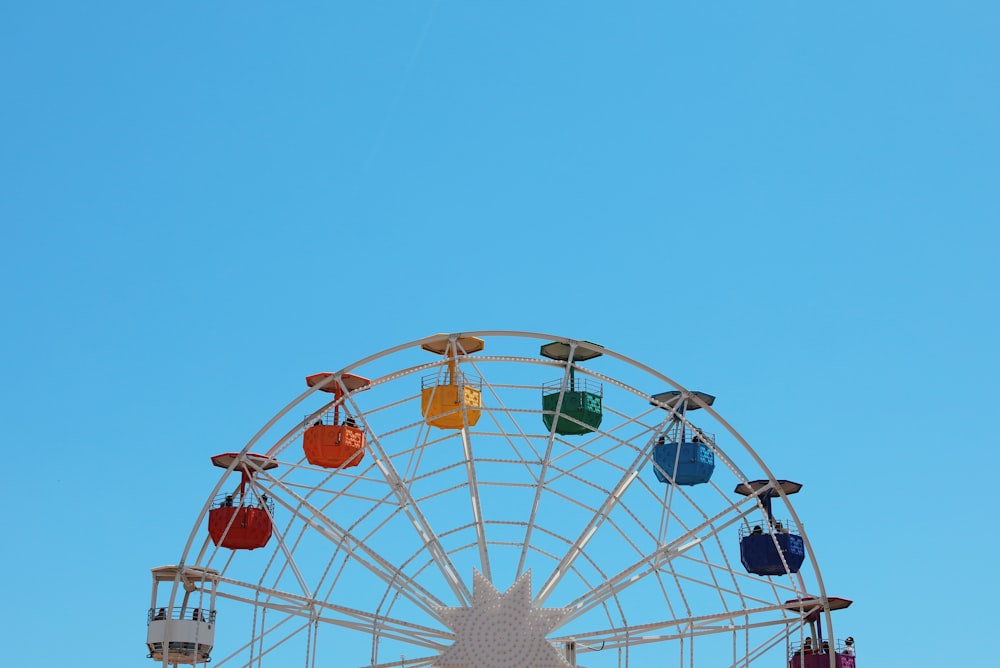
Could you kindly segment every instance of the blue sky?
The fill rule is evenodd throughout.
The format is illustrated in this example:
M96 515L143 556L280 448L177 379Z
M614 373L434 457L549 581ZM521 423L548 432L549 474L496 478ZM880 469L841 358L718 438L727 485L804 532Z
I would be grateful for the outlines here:
M987 504L999 458L993 445L998 326L996 313L1000 123L1000 9L991 2L932 2L494 3L414 2L6 3L0 7L0 224L4 312L0 436L7 451L8 532L0 562L8 574L0 623L14 639L12 663L64 663L38 646L99 646L103 666L142 665L150 567L174 561L215 478L208 456L240 447L272 414L303 389L302 377L438 331L501 329L547 332L596 341L720 398L717 407L781 476L807 484L797 499L831 592L857 601L838 616L838 634L856 636L863 665L958 666L976 658L996 619L996 519Z

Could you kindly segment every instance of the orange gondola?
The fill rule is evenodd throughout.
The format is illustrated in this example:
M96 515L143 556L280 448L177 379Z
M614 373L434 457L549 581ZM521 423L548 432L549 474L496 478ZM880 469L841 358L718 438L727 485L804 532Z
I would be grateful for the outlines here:
M345 393L367 388L371 382L366 378L346 373L331 380L332 373L320 373L306 377L307 385L311 387L322 385L319 390L334 394L335 398L332 413L316 419L305 431L303 437L303 449L307 459L311 464L325 468L345 468L357 466L363 460L365 445L365 432L352 416L345 411L341 421L341 409Z

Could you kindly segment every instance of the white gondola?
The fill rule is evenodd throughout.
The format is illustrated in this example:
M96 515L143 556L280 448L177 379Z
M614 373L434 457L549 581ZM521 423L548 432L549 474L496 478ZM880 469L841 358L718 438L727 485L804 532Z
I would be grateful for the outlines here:
M153 585L150 610L148 616L147 646L149 650L149 657L166 665L206 663L211 660L210 654L214 644L215 622L215 601L218 571L193 567L162 566L152 569Z

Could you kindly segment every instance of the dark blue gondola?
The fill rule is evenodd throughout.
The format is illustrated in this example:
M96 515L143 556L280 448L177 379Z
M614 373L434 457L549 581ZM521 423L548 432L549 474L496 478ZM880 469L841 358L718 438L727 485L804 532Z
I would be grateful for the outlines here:
M737 485L735 492L746 496L757 495L767 514L766 521L753 526L745 525L740 528L740 552L742 564L749 573L766 576L775 576L798 572L805 558L803 538L789 527L789 523L776 520L773 515L771 501L778 493L768 480L759 480ZM785 480L777 480L777 485L785 495L797 493L802 488L801 484Z
M669 391L653 395L650 403L669 411L673 411L673 415L653 449L654 472L658 481L665 484L690 485L702 484L709 481L715 469L715 459L712 447L713 436L695 428L689 430L685 418L687 412L698 409L703 405L710 406L714 403L715 397L702 392L691 392ZM696 397L698 401L692 401L692 396Z

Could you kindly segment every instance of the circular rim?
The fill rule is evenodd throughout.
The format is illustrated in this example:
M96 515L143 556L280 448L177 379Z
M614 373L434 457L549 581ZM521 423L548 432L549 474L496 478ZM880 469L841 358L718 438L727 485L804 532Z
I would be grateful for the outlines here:
M394 430L367 418L370 414L377 416L382 411L391 411L383 407L374 407L364 404L369 394L374 395L381 389L395 384L416 382L421 375L439 373L448 365L448 358L429 359L425 351L422 357L410 353L429 350L428 345L447 348L443 340L458 341L481 340L486 341L486 350L479 349L476 355L472 356L459 354L457 361L461 368L475 371L477 376L485 379L485 389L495 392L499 388L506 390L515 383L493 383L489 378L492 372L491 365L532 365L545 370L551 375L571 368L566 362L553 361L538 354L538 342L547 343L557 342L567 345L571 351L578 344L590 348L596 345L563 337L535 333L534 332L490 331L466 332L448 335L437 334L396 346L357 361L332 374L336 378L330 383L322 383L323 387L315 387L320 383L312 383L310 388L298 396L280 411L245 445L240 454L245 455L262 444L266 444L264 437L273 433L275 429L289 423L293 426L283 433L266 451L267 462L262 465L255 459L260 455L252 455L246 465L259 469L253 483L265 486L273 499L281 490L279 481L288 480L292 472L310 470L309 466L300 460L301 452L295 455L295 444L304 424L308 424L317 416L328 412L335 407L349 410L361 419L367 432L372 439L369 444L372 462L367 462L368 471L377 471L386 477L384 483L393 486L408 481L407 477L392 472L392 462L397 455L379 443L388 438L385 434ZM802 537L815 591L809 594L801 573L786 577L787 584L777 585L771 581L768 585L774 594L775 610L786 617L785 624L789 633L801 628L802 608L795 609L794 601L811 600L819 602L817 606L810 607L810 612L814 617L818 612L824 616L827 630L832 631L832 621L829 617L830 607L816 558L795 509L788 501L784 485L778 481L763 460L739 434L715 410L710 403L699 398L705 393L691 392L669 377L649 367L615 351L601 347L602 358L613 360L623 369L629 369L637 375L645 377L648 382L658 381L662 386L638 388L613 376L602 373L603 365L600 360L589 361L586 366L571 365L577 376L601 383L607 388L626 397L631 393L636 402L645 402L648 410L657 412L669 418L678 418L687 422L687 416L678 416L676 403L665 407L649 401L653 394L662 393L664 384L671 390L691 395L694 403L713 419L724 435L725 447L718 437L713 444L717 458L737 485L749 485L753 480L763 478L770 482L773 497L782 499L794 525ZM446 608L460 608L469 606L473 599L472 589L469 585L474 578L472 573L462 573L446 565L452 554L441 540L440 532L434 525L439 519L423 517L419 507L407 517L414 528L415 533L423 537L432 536L428 543L431 560L442 572L453 597L449 601L447 596L432 596L426 600L435 602L423 608L433 616L437 610L438 631L443 631L447 638L448 629L441 629L441 619L447 615L441 612ZM589 541L591 537L580 534L574 538L568 551L559 562L560 566L556 570L563 574L541 578L536 575L536 583L540 585L533 604L537 609L547 605L547 601L566 576L562 571L567 562L572 563L581 557L583 549L578 543ZM193 561L199 568L213 567L222 561L225 565L221 569L223 580L228 579L227 572L237 570L232 566L243 556L236 553L228 554L228 550L217 550L206 537ZM239 470L238 458L233 458L231 465L210 495L184 548L180 564L187 564L192 554L192 549L199 539L204 537L204 519L212 505L212 501L227 482L228 473ZM295 569L297 545L303 540L301 536L295 536L290 523L285 529L281 529L282 518L278 515L276 522L278 548L272 551L271 563L282 558ZM289 416L297 406L307 405L311 397L319 390L329 391L329 387L339 382L345 391L342 397L329 402L314 410L305 420L299 421ZM495 340L510 341L524 339L534 341L534 356L493 355L489 345ZM709 518L709 513L703 511L694 499L694 491L689 492L680 486L666 485L665 496L672 500L664 503L674 503L678 498L687 500L687 505ZM480 460L472 455L466 455L465 466L470 488L478 484L477 466L486 468L486 459ZM489 574L490 569L489 550L490 546L489 539L479 538L480 567L477 571ZM615 591L603 598L602 605L620 608L627 604L624 597ZM471 438L484 438L475 426L467 426L459 432L458 440L467 441ZM628 665L630 654L628 649L643 643L630 636L623 664L620 651L617 663L607 665ZM524 554L532 549L528 546L529 538L525 538L525 544L521 546L521 558L515 576L519 576L526 571ZM424 438L436 443L449 439L429 428L422 431ZM383 363L400 355L415 363L397 368L390 363L386 368ZM290 472L276 475L285 476L273 478L263 473L276 465L279 460L282 468L289 468ZM365 384L345 383L344 380L359 377L358 373L374 379ZM412 658L408 661L386 661L384 665L404 665L414 666L431 664L415 662ZM574 437L562 437L550 432L550 443L571 443ZM636 421L626 412L616 416L616 424L628 424ZM489 416L497 409L489 405L488 393L484 391L483 413ZM268 589L261 583L243 583L257 592L257 604L263 590ZM405 572L406 566L388 564L388 569L397 568L397 576L402 579L410 576ZM560 638L565 642L582 638L585 634L560 635L557 631L553 637ZM640 451L636 472L647 467L642 464L648 461L648 451L643 461L642 448L633 448ZM532 410L517 408L532 420L541 413L541 409ZM717 521L708 534L718 540L725 527L716 528ZM509 578L497 582L498 592L503 592L513 581ZM611 428L603 425L597 433L602 437L618 438L605 430ZM302 509L308 505L300 503L299 508L285 508L290 514L303 513ZM614 579L610 574L601 586L613 588ZM745 577L733 577L733 586L738 590ZM485 528L489 519L485 516L478 516L477 522ZM405 507L407 502L414 503L415 497L399 500L399 507ZM693 659L694 640L697 634L692 631L689 644ZM581 640L580 645L584 650L593 649L594 645ZM545 485L540 485L532 492L539 496L544 493ZM380 563L378 552L373 552L370 556L374 563ZM594 653L587 656L587 665L594 665ZM750 476L743 471L748 466L757 468ZM728 509L739 508L739 502L731 500ZM571 602L577 606L587 596L582 596ZM419 588L416 577L411 577L412 587ZM730 619L735 619L734 611L728 609L726 613ZM379 658L379 650L373 649L372 660ZM609 489L609 499L613 498L617 488ZM406 401L412 403L415 399L419 402L419 397L409 396ZM638 437L633 436L628 439L617 439L630 443ZM322 509L313 509L321 516L328 511ZM684 652L684 638L680 637L681 652ZM364 551L366 546L355 544L357 550ZM598 634L585 637L596 642ZM303 492L302 499L309 499L310 493ZM757 502L755 512L762 510L761 504ZM486 542L486 557L483 556L483 542ZM731 577L734 570L730 567L726 570ZM472 507L477 505L476 498L472 497ZM671 511L668 509L665 515L669 521ZM368 368L377 369L379 373L371 373ZM344 471L337 471L342 476L350 475ZM316 378L326 374L315 374L310 378ZM717 589L725 589L722 585L715 584ZM737 451L739 456L726 454ZM726 548L721 548L724 560ZM786 621L793 611L792 621ZM636 625L634 630L639 631L641 625ZM752 497L749 501L756 501L759 497ZM781 597L781 593L795 595ZM607 636L602 642L608 646ZM671 642L670 637L660 642ZM734 640L734 658L737 653ZM439 440L427 435L440 436ZM746 654L750 655L749 642ZM380 642L373 641L373 648ZM648 572L643 578L651 578ZM486 530L480 527L480 534ZM661 563L656 568L664 568ZM622 613L623 620L628 615ZM659 628L670 626L661 624ZM418 418L413 424L421 422ZM310 628L306 634L313 633ZM433 547L436 539L438 546ZM419 428L410 425L410 429ZM724 526L731 526L731 521ZM317 606L319 601L312 601ZM563 391L566 386L564 378ZM412 555L410 561L417 557ZM759 484L756 489L760 493ZM666 638L669 634L661 634ZM313 658L316 651L314 645Z

